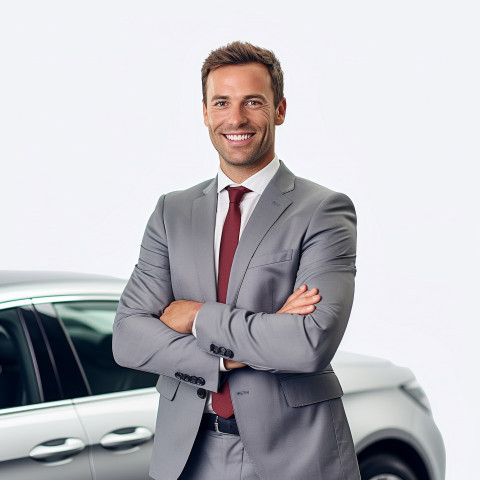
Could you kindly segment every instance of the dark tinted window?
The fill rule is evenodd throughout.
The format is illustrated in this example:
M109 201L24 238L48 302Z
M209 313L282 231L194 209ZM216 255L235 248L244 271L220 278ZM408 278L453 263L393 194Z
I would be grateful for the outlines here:
M75 350L71 344L67 333L64 329L51 304L39 304L35 306L37 316L42 326L47 338L52 352L54 367L60 383L64 398L75 398L89 395L88 385L83 370L79 361L75 354Z
M91 390L93 395L149 387L154 386L157 379L156 375L128 369L118 366L113 359L112 350L112 333L113 323L117 307L117 302L105 301L86 301L82 302L70 302L58 303L54 305L56 311L70 337L82 365Z
M53 357L51 348L46 336L43 326L40 321L33 307L28 307L23 307L18 310L19 315L28 332L30 344L33 349L35 357L40 389L42 396L42 400L46 402L63 399L63 393L59 381L58 373L53 362Z
M37 385L37 375L34 361L32 361L31 352L27 338L25 334L24 324L16 309L8 309L6 310L0 310L0 409L21 406L39 402L43 400Z

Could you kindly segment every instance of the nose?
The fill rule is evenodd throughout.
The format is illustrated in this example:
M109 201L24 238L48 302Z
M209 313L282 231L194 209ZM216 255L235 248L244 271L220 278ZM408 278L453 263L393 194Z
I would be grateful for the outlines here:
M248 123L248 119L246 115L246 112L242 104L231 106L230 113L229 122L232 127L236 128L241 127Z

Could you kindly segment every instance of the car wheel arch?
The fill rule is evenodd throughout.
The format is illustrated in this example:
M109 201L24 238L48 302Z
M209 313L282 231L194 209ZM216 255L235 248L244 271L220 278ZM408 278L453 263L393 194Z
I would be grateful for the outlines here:
M391 430L377 431L369 437L364 439L356 445L357 458L360 465L367 459L373 456L381 454L390 454L396 456L410 467L421 480L434 480L433 473L421 446L412 436L405 432L392 429Z

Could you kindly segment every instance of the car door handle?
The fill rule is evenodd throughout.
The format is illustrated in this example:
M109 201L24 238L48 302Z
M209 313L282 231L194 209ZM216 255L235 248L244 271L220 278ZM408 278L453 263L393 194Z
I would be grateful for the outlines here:
M34 447L30 450L29 455L32 458L39 461L56 461L64 459L79 453L84 450L86 446L84 442L78 438L62 438L60 439L50 440Z
M133 447L149 441L153 437L153 433L147 427L130 427L116 430L107 434L101 438L100 443L104 448L113 449L120 447Z

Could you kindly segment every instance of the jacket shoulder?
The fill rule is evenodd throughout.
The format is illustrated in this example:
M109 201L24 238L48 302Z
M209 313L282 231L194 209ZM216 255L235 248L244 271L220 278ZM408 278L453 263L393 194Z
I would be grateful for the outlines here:
M215 178L205 181L184 190L173 191L162 195L159 200L159 204L162 204L162 210L165 212L169 212L178 211L178 209L186 208L191 205L194 200L203 196L211 189L215 187L216 183Z
M183 190L179 190L170 192L164 195L165 199L172 200L182 200L180 201L188 200L192 200L203 195L204 195L204 191L214 188L215 182L215 178L211 178L213 179L206 180L198 184Z
M330 203L329 202L348 204L353 206L353 203L347 195L324 186L307 179L300 177L295 177L295 187L293 191L288 193L300 199L303 199L310 203L316 203L318 206L324 202Z

